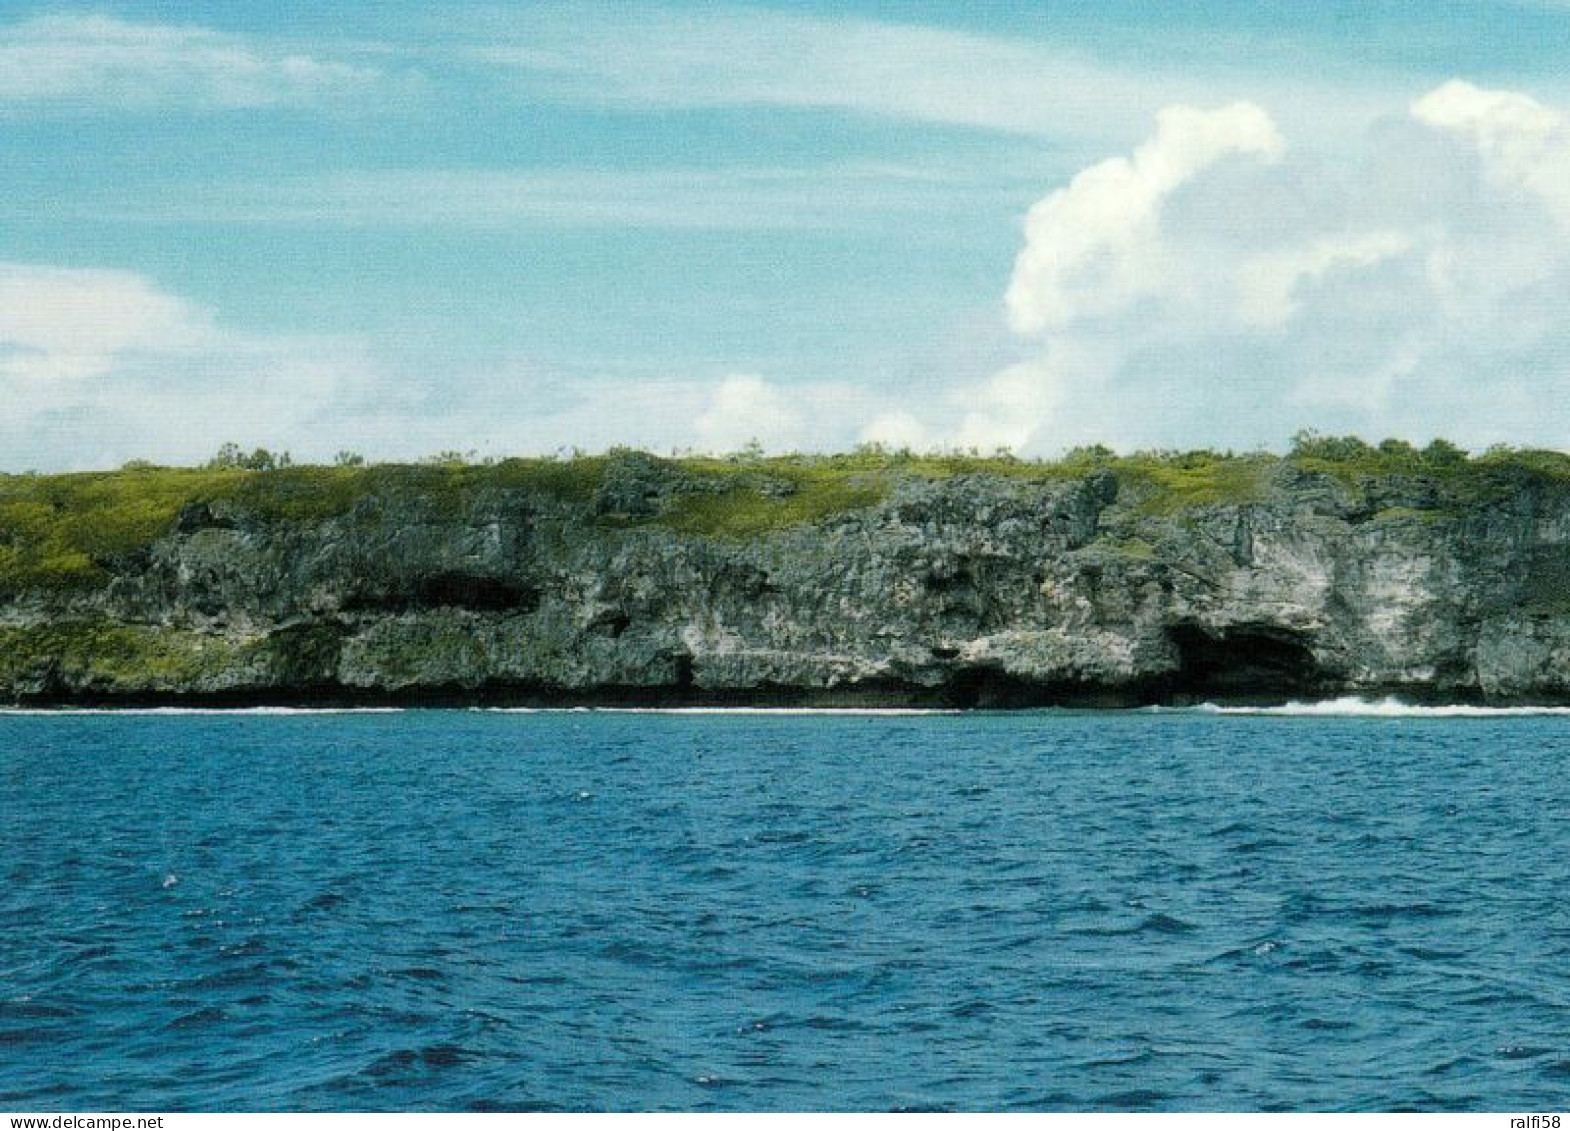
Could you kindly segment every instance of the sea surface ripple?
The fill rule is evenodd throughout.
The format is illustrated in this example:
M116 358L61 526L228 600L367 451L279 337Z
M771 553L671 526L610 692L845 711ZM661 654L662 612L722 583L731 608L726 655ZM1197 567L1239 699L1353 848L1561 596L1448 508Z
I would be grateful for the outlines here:
M417 711L382 714L0 716L0 1110L503 1109L1562 1109L1570 1103L1570 833L1564 800L1570 724L1564 717L1226 716L1210 712L800 716Z

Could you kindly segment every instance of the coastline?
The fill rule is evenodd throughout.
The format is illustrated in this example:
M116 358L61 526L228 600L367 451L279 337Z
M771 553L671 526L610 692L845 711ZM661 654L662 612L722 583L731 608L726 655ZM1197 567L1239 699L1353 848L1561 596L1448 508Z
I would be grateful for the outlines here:
M881 453L727 460L667 460L641 453L476 466L246 470L146 469L56 477L0 477L0 500L29 517L0 556L0 702L40 706L834 708L1002 709L1281 704L1354 695L1440 705L1570 705L1570 458L1512 451L1473 460L1350 448L1351 455L1100 454L1058 464Z
M1509 699L1445 696L1428 689L1405 688L1328 690L1319 695L1257 693L1248 695L1208 696L1176 693L1153 697L1125 694L1125 689L1061 691L994 701L958 703L933 695L898 697L860 693L836 693L810 689L780 689L769 695L650 693L645 688L623 693L556 694L519 688L427 690L414 694L318 692L289 694L229 693L206 695L160 694L29 697L0 703L0 715L79 714L279 714L396 713L420 711L468 711L506 713L563 713L737 715L860 715L889 717L1062 711L1080 713L1165 712L1322 717L1350 714L1376 715L1429 714L1455 717L1570 714L1570 699Z

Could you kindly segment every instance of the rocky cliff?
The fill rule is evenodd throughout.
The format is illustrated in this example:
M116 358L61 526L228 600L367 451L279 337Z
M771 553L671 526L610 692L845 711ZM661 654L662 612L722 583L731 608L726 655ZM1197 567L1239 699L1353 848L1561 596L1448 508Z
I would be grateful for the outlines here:
M1534 453L1432 466L1412 454L1354 461L1256 456L1101 457L1054 465L963 459L663 460L628 451L603 458L458 467L185 471L143 468L92 476L0 476L0 700L15 702L422 702L1030 705L1262 700L1354 693L1487 702L1570 702L1570 459Z

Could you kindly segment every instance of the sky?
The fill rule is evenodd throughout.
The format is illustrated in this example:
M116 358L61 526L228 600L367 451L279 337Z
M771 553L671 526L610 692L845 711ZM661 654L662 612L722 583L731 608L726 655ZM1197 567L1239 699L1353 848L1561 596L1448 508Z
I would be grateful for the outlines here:
M839 450L863 443L1053 456L1073 447L1282 449L1297 431L1570 448L1570 70L1570 0L1282 2L1231 0L723 4L217 3L0 3L0 471L108 468L133 459L200 462L228 441L324 461L347 449L374 459L540 454L628 445L663 451Z

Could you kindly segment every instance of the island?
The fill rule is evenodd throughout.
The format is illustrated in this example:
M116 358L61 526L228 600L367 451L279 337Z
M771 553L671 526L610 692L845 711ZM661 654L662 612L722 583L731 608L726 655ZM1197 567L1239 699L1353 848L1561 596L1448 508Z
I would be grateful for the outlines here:
M1474 456L1440 440L1426 446L1301 434L1288 454L1075 450L1055 461L862 449L841 455L660 457L640 451L476 462L451 455L417 464L369 464L348 454L326 467L231 449L203 468L128 465L112 472L0 475L0 702L16 705L473 705L1085 707L1395 695L1416 702L1570 704L1570 455L1499 447Z

